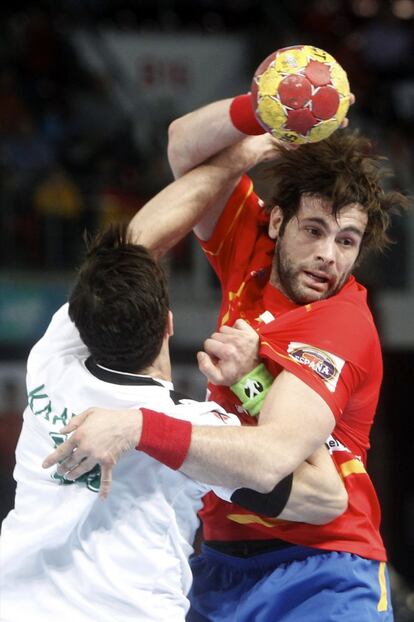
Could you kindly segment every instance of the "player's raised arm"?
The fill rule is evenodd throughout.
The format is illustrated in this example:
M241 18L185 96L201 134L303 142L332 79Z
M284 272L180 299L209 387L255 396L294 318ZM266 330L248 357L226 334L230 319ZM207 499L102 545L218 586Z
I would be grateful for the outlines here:
M139 210L129 224L129 235L132 242L144 245L158 256L163 255L204 219L207 224L197 232L209 236L209 231L216 221L226 199L243 174L260 162L268 161L277 158L279 154L278 142L267 134L262 136L244 138L170 184L154 197Z
M168 156L171 168L176 178L180 177L188 171L205 161L215 154L239 141L248 135L263 134L264 131L254 118L252 106L248 94L237 97L216 101L189 113L173 121L169 128ZM244 129L252 131L241 131L242 124L237 122L237 115L244 118L249 117L249 127L246 120Z
M181 117L172 122L169 128L168 157L174 176L178 178L228 147L235 146L249 135L264 134L264 131L255 119L249 95L242 95L235 98L216 101ZM209 238L220 215L238 180L234 179L229 181L222 189L211 209L203 213L194 230L199 237L205 240ZM251 166L242 171L247 172Z

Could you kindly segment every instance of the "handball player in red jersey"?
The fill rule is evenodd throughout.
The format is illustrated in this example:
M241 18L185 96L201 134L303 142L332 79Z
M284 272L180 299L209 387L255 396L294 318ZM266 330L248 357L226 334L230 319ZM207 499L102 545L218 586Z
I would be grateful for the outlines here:
M365 290L351 274L366 249L382 249L387 243L391 210L407 206L407 199L399 193L382 191L378 161L370 154L368 142L355 134L338 131L326 140L293 150L278 144L269 136L245 137L262 132L251 111L250 98L242 97L216 102L176 120L170 127L169 158L177 178L223 149L233 149L235 159L245 156L245 172L258 162L276 158L268 177L271 198L264 206L247 175L234 175L241 163L228 164L228 182L222 185L221 200L200 205L190 213L169 213L167 204L163 215L141 210L132 223L141 234L141 242L162 253L197 222L194 230L222 285L222 301L217 332L205 342L205 352L199 354L199 368L207 375L212 398L234 413L247 425L235 430L191 429L191 439L175 447L187 475L213 479L220 473L244 473L261 464L262 491L270 490L275 483L296 469L316 448L326 441L350 497L347 511L326 525L313 525L267 518L208 496L201 514L205 541L201 555L193 560L192 608L187 619L243 622L352 621L393 620L385 552L380 533L380 507L366 468L366 455L382 378L382 356L377 332L367 303ZM106 443L107 453L85 449L77 431L72 443L58 449L51 459L64 459L75 476L98 460L106 471L122 448ZM135 411L127 417L137 416L137 448L165 462L162 433ZM71 430L91 418L112 413L91 409L67 429ZM119 425L113 412L113 426ZM84 457L85 467L77 466Z

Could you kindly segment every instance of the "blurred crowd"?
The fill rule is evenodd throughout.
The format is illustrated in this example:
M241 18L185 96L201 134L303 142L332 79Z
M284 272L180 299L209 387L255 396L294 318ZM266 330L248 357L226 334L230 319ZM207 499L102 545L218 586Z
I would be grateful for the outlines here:
M0 51L0 193L3 242L1 251L3 268L39 269L44 268L61 270L71 266L78 258L82 229L101 225L106 220L129 214L141 204L152 190L147 188L144 163L131 140L128 121L113 104L108 86L97 76L91 74L81 62L57 16L53 12L37 9L11 14L3 24L3 45Z
M107 28L133 32L196 32L203 36L215 33L241 33L249 40L251 72L264 57L278 47L301 42L314 44L331 52L347 70L357 101L351 113L352 124L365 130L390 158L397 175L394 184L409 190L413 160L414 84L413 61L414 2L407 0L384 1L368 0L260 1L247 0L151 1L130 2L61 0L57 2L24 3L2 11L0 54L0 214L3 237L0 253L2 269L61 270L72 268L79 258L82 230L94 229L113 219L126 218L171 179L165 156L166 126L154 127L153 148L142 153L133 136L130 117L114 102L111 83L86 67L71 37L72 30Z

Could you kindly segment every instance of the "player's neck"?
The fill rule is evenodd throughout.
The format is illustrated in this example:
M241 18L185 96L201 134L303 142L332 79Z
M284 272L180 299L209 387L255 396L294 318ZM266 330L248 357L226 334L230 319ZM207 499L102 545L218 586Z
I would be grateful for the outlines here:
M164 339L163 345L161 349L159 354L155 360L152 365L148 366L145 370L141 370L139 373L147 375L158 378L162 380L171 381L172 378L170 357L168 345L168 341Z

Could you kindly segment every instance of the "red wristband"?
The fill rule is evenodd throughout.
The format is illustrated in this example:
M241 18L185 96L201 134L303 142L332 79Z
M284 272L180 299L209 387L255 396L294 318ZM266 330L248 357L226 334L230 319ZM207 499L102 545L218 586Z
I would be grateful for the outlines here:
M149 409L141 408L142 416L142 430L141 437L136 449L142 451L172 469L178 470L183 463L188 453L191 441L192 424L188 421L177 419Z
M229 112L231 121L235 128L247 135L257 135L264 134L265 130L259 123L255 115L252 104L251 93L239 95L231 101Z

